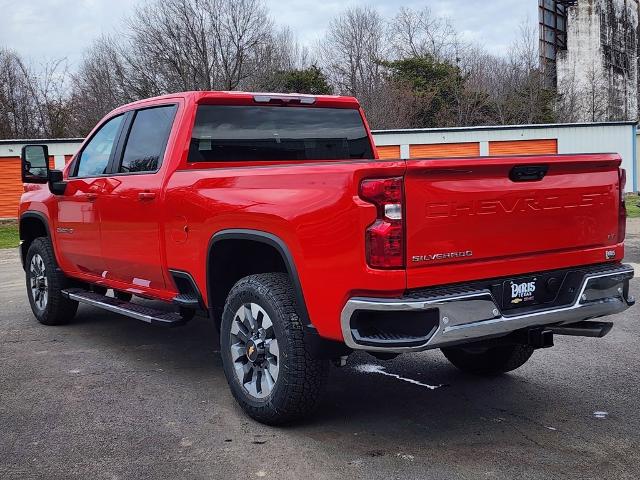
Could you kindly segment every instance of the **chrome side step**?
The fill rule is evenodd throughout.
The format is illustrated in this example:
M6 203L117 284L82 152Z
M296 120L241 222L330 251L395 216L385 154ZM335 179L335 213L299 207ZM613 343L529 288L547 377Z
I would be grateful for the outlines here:
M124 301L79 288L68 289L61 291L63 295L71 300L90 305L115 313L127 316L150 324L170 327L184 325L185 321L179 313L171 312L167 312L150 307Z

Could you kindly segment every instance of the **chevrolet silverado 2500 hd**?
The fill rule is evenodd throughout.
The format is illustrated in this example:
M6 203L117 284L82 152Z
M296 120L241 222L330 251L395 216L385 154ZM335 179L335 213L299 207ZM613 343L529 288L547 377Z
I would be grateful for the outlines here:
M554 334L604 336L612 324L593 319L623 311L635 302L628 292L633 270L622 263L625 231L624 173L615 154L380 160L358 101L350 97L210 92L186 92L140 101L113 110L96 126L64 171L50 170L46 146L31 145L22 149L24 191L19 210L21 246L28 298L36 319L48 326L71 321L80 302L157 325L180 326L198 311L206 312L219 328L224 371L234 397L248 414L264 423L283 423L306 415L318 402L331 360L342 359L354 350L364 350L384 359L400 353L439 348L456 367L479 374L495 374L519 368L537 348L552 346ZM150 302L132 301L132 296L175 304L173 311Z

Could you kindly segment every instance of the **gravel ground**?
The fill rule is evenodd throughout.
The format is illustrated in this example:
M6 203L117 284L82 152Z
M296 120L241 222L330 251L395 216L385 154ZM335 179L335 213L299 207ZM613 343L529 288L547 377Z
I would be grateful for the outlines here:
M637 307L615 317L616 328L604 339L556 337L556 348L536 352L525 366L509 375L485 380L457 372L438 351L402 356L390 362L380 362L365 354L352 355L346 367L332 370L329 387L319 413L305 423L289 428L267 428L245 417L231 398L223 374L214 327L202 317L179 329L166 330L81 305L76 321L64 327L43 327L33 319L26 300L23 277L15 250L0 250L0 479L90 479L175 478L246 479L251 478L294 479L306 478L405 479L495 479L601 478L636 479L640 477L639 321ZM640 220L629 224L628 262L640 263ZM633 295L640 297L640 281L632 280Z

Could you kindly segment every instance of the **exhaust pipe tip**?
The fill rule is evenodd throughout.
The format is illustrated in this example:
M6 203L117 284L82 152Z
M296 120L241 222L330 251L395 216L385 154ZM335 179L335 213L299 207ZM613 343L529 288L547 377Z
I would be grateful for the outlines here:
M611 330L613 326L613 322L585 321L565 325L549 327L550 330L554 333L560 335L579 336L597 338L601 338L607 335Z

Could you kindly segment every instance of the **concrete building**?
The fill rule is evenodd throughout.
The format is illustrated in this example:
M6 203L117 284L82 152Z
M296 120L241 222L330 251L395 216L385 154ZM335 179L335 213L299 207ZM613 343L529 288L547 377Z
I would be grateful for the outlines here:
M610 120L638 120L638 28L639 0L539 0L540 24L540 58L547 85L556 87L559 95L558 107L570 121L587 122Z

